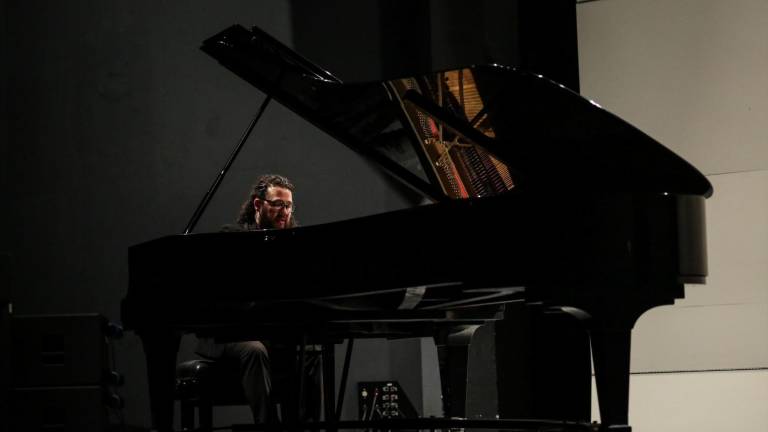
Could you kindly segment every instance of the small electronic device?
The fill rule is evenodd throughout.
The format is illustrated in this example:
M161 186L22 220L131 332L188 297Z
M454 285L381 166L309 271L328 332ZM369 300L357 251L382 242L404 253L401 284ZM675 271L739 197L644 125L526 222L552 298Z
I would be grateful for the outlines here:
M413 405L407 396L402 387L397 381L372 381L368 382L358 382L358 418L361 420L372 420L406 418L417 418L418 415Z

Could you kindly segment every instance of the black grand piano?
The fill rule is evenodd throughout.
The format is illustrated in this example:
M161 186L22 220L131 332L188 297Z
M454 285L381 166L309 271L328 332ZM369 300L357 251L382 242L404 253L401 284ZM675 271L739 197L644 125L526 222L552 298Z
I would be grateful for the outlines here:
M709 181L695 168L656 141L594 103L541 76L497 65L476 66L368 83L346 84L259 30L233 26L205 41L202 49L227 68L425 196L433 204L347 221L281 230L170 235L129 248L130 284L122 306L123 323L141 336L147 357L153 417L158 430L171 430L173 374L180 333L188 332L230 340L283 338L330 343L346 338L434 336L440 352L446 417L462 417L466 377L460 369L471 329L502 316L505 302L524 302L566 311L582 319L590 334L603 429L628 430L630 332L639 315L656 306L670 304L684 296L684 284L703 283L707 275L704 202L713 192ZM249 257L266 255L292 255L291 262L271 261L273 272L258 272L259 284L252 283L257 264Z

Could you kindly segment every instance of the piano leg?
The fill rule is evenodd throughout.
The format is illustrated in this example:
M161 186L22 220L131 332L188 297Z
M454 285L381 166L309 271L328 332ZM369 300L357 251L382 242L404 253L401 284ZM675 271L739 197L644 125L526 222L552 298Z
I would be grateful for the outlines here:
M631 428L628 423L629 382L630 362L631 328L593 328L590 333L592 346L597 392L601 421L606 430L626 432L631 432Z
M146 359L151 413L154 428L159 432L171 432L173 428L174 398L176 366L176 358L180 343L180 336L170 331L160 331L155 329L139 333L144 349Z
M306 337L303 337L301 342L299 355L295 365L296 395L293 405L289 404L287 408L288 416L287 420L292 421L299 422L303 420L305 415L305 407L304 407L306 379L305 369L306 363Z
M454 327L449 331L435 336L441 381L443 410L445 418L466 418L466 397L468 372L467 368L468 362L469 346L473 335L479 326L475 325Z
M323 375L322 379L323 385L323 401L325 421L332 423L336 421L335 404L336 400L335 395L335 345L330 343L322 345L322 365Z

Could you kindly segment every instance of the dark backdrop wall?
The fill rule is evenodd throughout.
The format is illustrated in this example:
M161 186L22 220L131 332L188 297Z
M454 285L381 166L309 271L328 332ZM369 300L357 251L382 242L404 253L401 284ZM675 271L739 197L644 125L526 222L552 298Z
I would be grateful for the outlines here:
M265 96L217 64L198 49L202 40L232 24L257 25L290 45L291 41L291 10L287 1L129 1L74 0L66 2L3 0L0 22L1 76L0 171L2 206L0 213L0 254L8 254L12 262L10 286L3 284L0 296L12 299L17 314L98 312L119 321L119 304L127 288L127 248L136 243L182 231L189 217ZM271 105L196 230L213 231L232 220L257 173L280 172L292 178L297 187L298 218L305 224L317 224L387 211L409 205L389 180L359 157L279 105ZM126 413L129 424L148 424L141 349L137 339L130 335L118 343L118 367L126 376Z
M13 297L19 311L102 311L116 317L117 306L113 292L122 293L126 284L125 247L137 242L180 231L264 96L196 49L204 38L233 23L256 24L290 44L290 11L287 2L229 2L224 6L203 2L40 2L7 0L7 77L7 138L3 147L5 197L3 248L10 251L17 267ZM255 175L269 170L293 177L298 187L299 219L309 225L383 211L405 205L383 177L352 153L275 103L271 106L197 229L208 232L232 220Z
M0 284L0 298L12 299L17 314L99 313L119 321L119 304L127 288L127 248L133 244L182 231L197 204L265 96L223 68L198 49L202 40L232 24L256 25L352 82L410 71L493 61L514 64L522 59L513 32L517 2L491 0L469 3L456 1L371 2L347 1L191 1L0 0L0 249L10 263L10 283ZM256 174L273 171L292 177L297 187L298 219L307 226L413 206L419 200L373 166L276 103L271 105L196 229L211 232L232 221ZM127 423L149 425L142 350L136 337L129 335L117 344L118 367L124 375ZM351 378L350 387L356 379L410 379L437 392L436 383L396 366L408 363L401 352L380 364L389 354L381 344L372 343L367 364ZM424 361L420 345L402 346ZM350 394L347 414L354 415L354 399ZM414 387L417 400L428 397ZM188 342L181 355L191 354ZM358 357L358 368L366 359Z

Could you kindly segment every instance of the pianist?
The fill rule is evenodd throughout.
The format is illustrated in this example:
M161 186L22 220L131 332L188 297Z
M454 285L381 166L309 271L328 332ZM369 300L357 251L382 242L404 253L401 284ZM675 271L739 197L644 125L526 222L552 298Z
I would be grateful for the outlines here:
M296 356L295 347L270 347L269 351L261 341L250 341L218 344L209 339L200 339L197 350L198 355L211 359L218 359L239 364L239 371L244 392L252 411L255 423L275 422L279 417L276 408L277 404L273 392L273 380L278 387L282 377L289 374L281 372L281 366L290 372L292 361ZM295 227L293 196L294 187L288 179L279 175L262 175L258 179L249 196L243 204L236 224L223 227L222 231L252 231L266 229L282 229ZM307 399L313 400L314 387L319 394L319 359L310 357L305 371L309 372ZM304 411L309 419L318 420L319 404ZM269 362L271 352L273 363Z
M293 194L294 186L287 178L279 175L262 175L253 187L249 197L242 205L236 225L228 225L224 227L224 231L244 231L266 229L279 229L295 227L295 221L293 217Z

